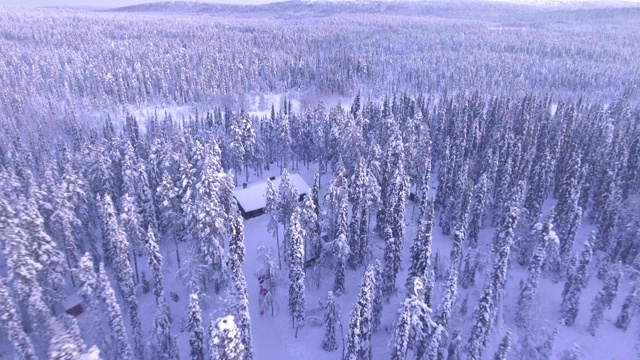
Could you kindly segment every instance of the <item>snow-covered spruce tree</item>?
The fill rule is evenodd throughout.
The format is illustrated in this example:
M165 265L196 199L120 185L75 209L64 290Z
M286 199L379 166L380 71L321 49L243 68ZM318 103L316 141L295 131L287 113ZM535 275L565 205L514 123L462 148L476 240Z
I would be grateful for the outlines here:
M395 360L405 359L409 349L414 349L417 358L421 358L426 354L429 344L429 339L438 325L431 318L431 309L426 305L422 299L424 290L422 282L419 278L414 280L414 289L409 293L402 306L399 313L399 317L394 328L391 344L392 349L390 359Z
M141 358L143 353L142 334L142 327L138 313L139 307L137 298L134 289L134 275L129 258L129 252L130 246L127 238L114 216L106 219L107 236L113 252L113 269L124 299L127 306L133 332L134 348L136 358ZM109 211L110 204L108 196L105 196L105 200L103 207Z
M607 278L603 287L598 293L592 304L591 317L588 327L588 330L594 337L597 330L602 322L605 311L611 308L613 302L618 294L619 286L623 276L623 270L621 264L610 264L607 276Z
M335 270L335 277L333 291L337 294L342 294L345 290L345 269L347 261L351 252L349 245L348 236L347 220L348 216L348 204L346 196L342 196L340 200L339 207L336 214L336 237L333 243L333 252L336 259Z
M314 181L313 185L311 189L311 198L313 202L315 211L317 216L319 217L320 213L320 175L317 171L314 175Z
M99 266L98 277L100 297L107 309L107 318L109 326L111 330L112 343L115 344L115 354L118 359L131 360L135 358L130 346L125 327L121 309L102 263L100 263Z
M74 197L73 190L68 188L74 185L68 183L63 177L63 181L59 185L54 187L53 202L54 211L49 219L54 230L54 235L63 246L66 258L67 268L71 269L76 267L79 260L78 255L78 243L76 235L82 224L75 212L73 201ZM71 276L72 283L75 287L75 279Z
M229 315L210 322L211 346L212 353L211 360L235 360L246 359L245 349L241 337L240 331L235 322L234 316Z
M448 270L447 281L441 299L439 308L434 319L436 323L444 328L444 330L447 330L453 313L453 308L457 298L458 275L457 266L454 266L452 262Z
M616 320L615 325L616 327L625 331L627 330L631 320L634 310L638 305L638 290L634 288L625 299L621 311Z
M24 240L28 238L28 232L23 228L25 224L22 214L16 213L3 194L0 193L0 236L3 240L2 250L6 264L8 280L13 283L14 293L18 301L26 305L27 314L36 324L48 328L50 317L50 310L46 303L42 288L37 280L43 269L43 265L35 257L32 249L28 248L29 243ZM13 201L18 203L18 209L21 210L20 206L25 206L24 199L20 198Z
M562 354L560 360L580 360L584 358L584 355L582 350L578 344L574 343L570 349L566 349Z
M288 221L289 225L288 231L291 250L288 255L289 273L289 311L292 318L292 327L296 329L296 338L299 328L304 327L305 317L305 285L304 280L305 276L304 267L304 247L303 240L304 234L299 222L299 211L295 208L290 221Z
M387 208L385 210L385 226L382 230L384 235L385 243L385 252L384 256L385 276L383 283L383 293L387 299L395 289L395 284L397 275L400 269L401 255L403 251L404 243L404 212L406 205L406 198L408 190L408 186L401 156L395 156L395 150L389 153L387 161L398 165L390 174L387 191L385 195ZM398 145L399 151L402 151L401 143Z
M157 309L154 321L155 351L155 356L160 359L167 360L178 359L178 350L176 340L172 334L170 329L171 317L170 311L165 296L162 282L163 278L161 270L162 264L162 257L155 239L154 230L150 227L147 232L145 243L149 254L148 264L153 273L153 292L156 302Z
M373 298L372 313L372 329L375 333L381 324L382 310L383 309L382 302L383 295L382 294L382 287L383 269L381 264L379 260L375 259L372 265L374 269L374 283L375 289Z
M388 301L395 290L395 276L400 267L401 255L398 251L398 245L397 247L398 240L394 238L392 230L388 227L384 230L385 250L383 259L384 261L384 268L381 286L382 288L382 296Z
M459 268L463 259L462 258L463 255L462 250L464 244L465 236L465 227L456 225L454 232L452 248L451 247L449 262L450 260L450 266L455 268L455 270Z
M490 277L486 282L483 293L478 301L478 305L474 311L473 318L473 324L471 330L471 334L466 347L467 355L468 359L475 360L480 360L484 351L495 312L495 288Z
M267 228L272 234L272 235L276 237L279 267L281 268L281 253L278 230L278 219L280 218L279 211L279 205L280 201L278 192L273 184L270 179L267 182L267 186L265 211L269 216L269 222Z
M434 330L430 337L429 342L426 353L426 359L438 359L441 353L440 350L443 346L443 342L446 341L446 331L444 327L440 325L437 325Z
M256 156L257 145L256 143L257 139L257 135L255 130L253 127L252 121L248 113L242 108L239 115L239 120L241 131L241 136L242 146L244 150L242 161L244 167L245 177L245 181L248 182L249 178L249 167Z
M154 229L150 227L147 232L145 240L146 248L149 255L148 264L153 274L153 292L156 300L156 304L159 304L160 298L164 296L164 290L162 282L163 281L163 277L161 269L163 259L156 241Z
M483 173L475 187L473 193L473 202L470 216L468 237L470 246L472 248L476 248L477 246L479 232L483 228L483 224L486 204L488 200L489 182L487 174Z
M364 274L359 294L350 316L349 332L347 336L347 345L345 359L352 360L369 360L372 358L371 347L371 338L373 330L373 299L375 295L375 268L372 266L368 266Z
M431 308L431 303L433 291L435 284L436 280L435 269L431 269L431 271L427 271L426 276L421 279L424 285L424 294L423 299L426 305Z
M578 313L580 296L583 289L586 287L589 267L593 253L593 245L595 242L595 230L586 241L577 266L569 275L564 287L562 294L561 312L562 320L565 325L570 326L574 323Z
M72 341L83 354L87 351L87 347L82 335L77 319L73 316L65 313L62 317L62 325L64 326L65 330L70 337Z
M50 359L63 360L75 360L79 358L81 354L81 351L79 347L75 342L73 338L70 334L66 333L60 324L56 324L54 327L55 331L49 344L48 354Z
M310 259L316 259L321 255L322 249L322 242L317 212L314 205L311 192L308 192L305 196L303 202L300 207L300 224L306 235L305 238L305 251Z
M552 163L551 155L548 149L541 156L541 161L534 161L532 170L531 171L531 178L529 182L529 188L525 197L524 206L527 212L527 223L532 224L536 221L541 211L543 202L547 197L551 179Z
M415 240L410 249L411 253L410 264L406 284L407 289L413 288L413 279L426 276L430 264L431 248L434 210L433 205L433 201L428 200L427 195L428 187L424 184L421 191L420 210L420 218L418 224L418 229Z
M350 268L355 269L364 263L366 253L368 252L368 247L365 240L365 244L360 243L367 238L366 233L367 229L366 222L361 226L364 217L366 217L366 205L365 194L367 182L367 172L366 163L363 157L359 157L354 174L350 182L349 197L353 204L349 226L349 247L351 251L348 261ZM366 234L360 234L363 230Z
M545 341L541 345L536 348L537 358L541 360L549 360L552 358L553 348L557 334L559 329L556 327L547 337Z
M610 251L611 239L612 235L613 237L615 225L617 220L621 202L621 198L619 186L615 183L612 182L600 216L600 221L598 224L598 243L596 244L596 249L606 251Z
M224 179L225 175L220 164L219 151L217 144L206 147L204 163L202 170L202 177L196 186L197 192L194 204L194 218L197 219L193 235L195 241L194 245L199 264L207 269L207 277L200 280L206 285L207 278L212 280L214 288L218 293L224 282L224 238L227 233L228 215L221 194L224 187Z
M236 324L238 328L240 340L243 348L243 360L253 360L252 333L246 280L242 270L245 255L244 234L244 228L243 219L238 211L236 215L231 218L231 238L229 242L229 246L228 267L231 272L231 279L233 287L230 292L229 296L231 299L231 310L236 320Z
M135 282L138 283L140 282L138 271L137 256L140 251L143 244L144 232L143 228L141 227L142 221L136 205L132 196L125 192L121 199L121 205L120 222L129 242L132 252L132 256L135 273Z
M462 360L462 354L461 343L462 341L459 330L457 330L452 333L447 352L447 360Z
M460 279L460 285L465 289L466 289L475 285L475 276L476 272L477 262L472 260L471 257L470 252L467 252L464 262Z
M190 294L188 309L188 315L186 327L189 333L190 356L192 360L204 360L204 330L202 322L202 316L199 303L199 299L197 294Z
M325 314L324 318L325 330L324 336L321 344L322 348L327 351L332 351L338 348L335 331L336 324L339 320L338 316L339 316L334 297L332 291L328 291L325 307Z
M157 203L158 219L159 231L163 234L168 235L173 233L174 228L179 220L180 210L178 194L178 190L175 185L169 173L165 170L162 175L161 181L156 191Z
M383 166L382 180L380 184L381 190L381 205L376 216L376 230L382 234L387 226L394 227L393 223L398 221L397 217L405 213L398 213L398 209L394 209L394 204L398 205L404 208L404 202L400 203L399 197L406 198L407 182L404 166L404 148L401 135L396 122L390 122L389 139L386 145L386 149Z
M20 359L29 360L33 360L38 359L30 338L23 329L22 320L7 284L7 282L4 278L0 278L0 318L2 326L7 333L8 337Z
M86 304L90 319L93 325L90 329L91 335L91 339L95 339L99 347L107 358L111 355L110 351L115 347L112 344L112 339L111 325L100 320L107 317L107 308L102 300L102 284L95 269L94 262L88 252L80 258L78 268L76 271L79 288L78 292L81 296Z
M332 178L327 192L328 202L328 207L326 216L323 216L323 231L327 234L329 239L336 239L338 235L339 227L343 227L343 231L346 235L348 228L348 182L344 175L344 170L341 162L336 165L337 169ZM342 213L346 213L346 217L339 216ZM346 210L342 209L346 207Z
M493 255L496 260L493 266L491 281L494 283L494 295L497 296L499 291L504 289L507 279L508 264L514 237L514 232L518 222L520 209L519 206L524 188L524 182L520 182L513 191L511 199L507 205L502 208L505 209L500 226L496 232L493 243Z
M291 217L298 205L298 201L299 195L292 179L287 169L283 169L280 184L278 190L278 209L279 221L285 228L289 225Z
M551 230L551 224L548 218L543 225L534 253L528 267L529 275L524 285L520 290L520 294L518 300L515 320L517 325L521 328L525 328L531 314L531 308L537 291L539 279L546 256L547 250L549 246L548 244L551 240L549 234Z
M19 224L30 241L30 250L31 255L36 262L42 266L37 276L37 279L41 287L44 301L48 303L53 303L62 299L63 295L63 291L64 279L71 261L77 261L77 255L73 253L67 262L67 267L65 264L64 256L54 241L46 232L44 220L40 212L34 199L32 198L22 204L19 210L18 219ZM65 250L69 246L68 250L77 252L75 245L65 244ZM68 240L74 242L73 237Z
M180 216L176 236L181 241L187 243L191 243L194 237L194 232L196 224L194 197L195 199L194 185L196 181L195 176L195 170L185 156L181 156L179 162L179 174L180 178L178 184L179 216Z
M511 345L511 331L507 331L503 338L502 339L494 356L494 360L505 360L508 358L507 355L510 349Z

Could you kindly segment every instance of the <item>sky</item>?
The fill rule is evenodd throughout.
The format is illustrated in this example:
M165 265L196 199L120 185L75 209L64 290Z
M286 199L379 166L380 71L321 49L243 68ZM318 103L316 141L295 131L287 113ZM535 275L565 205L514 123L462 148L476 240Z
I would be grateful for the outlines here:
M76 6L111 7L125 6L143 3L161 2L163 0L0 0L0 6L61 6L65 5ZM197 0L197 2L218 3L249 4L259 4L270 3L284 0Z
M0 6L81 6L100 7L104 8L125 6L146 3L176 1L178 0L0 0ZM189 1L212 3L243 4L241 5L252 4L261 4L285 1L287 0L184 0ZM525 3L531 3L531 4L548 2L553 0L488 0L491 1L501 1ZM580 2L585 0L555 0L561 2ZM586 0L589 1L599 2L605 4L612 0ZM622 0L628 2L640 3L640 0Z

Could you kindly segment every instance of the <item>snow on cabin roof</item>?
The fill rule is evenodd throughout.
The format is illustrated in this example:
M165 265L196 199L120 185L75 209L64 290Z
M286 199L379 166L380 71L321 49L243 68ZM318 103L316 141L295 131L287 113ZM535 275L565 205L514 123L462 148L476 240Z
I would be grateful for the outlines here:
M267 179L253 184L248 184L248 188L237 188L234 192L234 196L242 208L245 213L264 208L266 205L266 194L268 187ZM290 174L290 178L294 184L299 195L304 194L311 188L309 186L299 174ZM281 182L281 177L277 176L272 182L275 188L278 189Z

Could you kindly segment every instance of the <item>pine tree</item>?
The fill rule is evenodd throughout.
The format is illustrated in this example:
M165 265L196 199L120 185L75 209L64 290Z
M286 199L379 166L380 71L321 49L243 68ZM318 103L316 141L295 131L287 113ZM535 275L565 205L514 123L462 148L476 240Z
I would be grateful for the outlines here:
M375 295L375 270L373 266L369 266L365 272L362 282L359 295L350 316L349 332L347 336L347 348L345 358L351 360L369 360L372 358L371 347L371 338L373 330L373 298Z
M500 343L498 349L495 354L494 356L494 360L505 360L507 359L507 355L510 349L511 345L511 332L507 331Z
M0 318L2 326L8 334L9 339L14 347L16 353L21 359L28 360L33 360L38 359L32 343L29 337L24 331L22 324L22 320L12 296L7 285L7 281L2 277L0 280Z
M236 324L233 315L229 315L214 321L212 319L210 326L212 355L211 360L233 360L244 359L246 358L244 345L241 340L241 333Z
M299 213L296 209L293 213L289 222L289 231L291 249L289 261L289 308L292 319L292 325L296 330L296 337L299 328L304 327L305 315L305 296L304 292L305 288L304 280L305 276L304 269L304 250L303 237L304 235L299 223Z
M634 310L638 305L638 293L637 289L633 289L630 294L626 297L622 307L621 311L616 320L615 325L616 327L625 331L627 330L631 320L632 314Z
M324 350L329 351L337 350L338 346L336 339L335 328L336 324L339 320L339 316L332 290L327 293L327 298L325 306L325 317L324 315L325 332L323 340L321 345Z
M582 291L586 286L589 267L593 252L593 245L595 241L595 230L585 243L578 266L574 270L569 276L565 284L562 295L561 313L564 324L570 327L574 323L578 313L580 296Z
M619 264L611 264L609 270L604 286L596 296L593 302L591 313L591 317L588 328L590 333L595 336L595 333L602 322L605 311L611 308L612 304L616 297L619 289L619 286L623 276L622 266Z
M189 309L186 327L188 329L189 333L190 356L192 360L204 360L204 330L202 322L202 316L199 303L199 299L197 294L191 294L189 300Z

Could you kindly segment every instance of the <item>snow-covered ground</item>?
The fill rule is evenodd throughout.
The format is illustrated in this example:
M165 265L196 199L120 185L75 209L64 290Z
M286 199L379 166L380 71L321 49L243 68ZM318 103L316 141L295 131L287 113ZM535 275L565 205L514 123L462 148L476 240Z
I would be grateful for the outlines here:
M333 273L325 274L318 289L310 273L306 280L307 325L299 331L297 339L288 312L288 270L284 265L280 273L281 286L276 294L277 308L273 317L270 313L260 316L258 279L254 274L258 268L257 249L262 244L273 249L274 257L276 253L276 240L267 230L268 214L245 221L246 260L243 269L247 282L256 360L287 359L342 359L342 341L338 339L339 349L330 353L320 347L325 328L311 326L310 316L313 311L333 287ZM639 329L635 320L625 333L613 325L631 285L627 281L623 284L611 310L605 312L605 321L594 338L587 331L592 300L603 285L592 271L588 286L582 294L580 311L575 324L569 327L560 324L560 302L564 281L555 283L549 278L542 277L534 305L534 316L539 325L550 331L557 326L559 330L554 347L554 359L559 358L564 351L578 344L586 359L626 360L635 358L634 343ZM416 203L409 201L406 211L405 243L402 269L397 279L398 291L384 307L381 327L372 337L373 359L385 359L390 355L389 343L399 307L405 296L404 283L409 262L409 249L417 230L418 211ZM163 269L166 293L175 292L180 296L178 302L169 301L174 320L172 330L176 334L183 359L189 358L189 333L184 328L187 313L188 295L184 282L178 274L175 251L173 244L166 244L162 247L164 259ZM485 351L485 356L492 356L505 332L510 329L514 334L512 344L517 342L518 330L513 320L521 279L526 279L527 271L512 261L502 309ZM486 271L476 274L476 286L466 290L459 286L455 310L450 329L461 329L463 344L467 342L471 324L470 319L484 282ZM364 269L346 270L346 292L335 300L340 305L345 339L348 331L350 314L359 292ZM153 293L143 294L139 294L144 333L146 337L152 332L155 309ZM436 220L433 231L432 264L436 253L448 259L452 241L451 237L443 236ZM202 304L205 323L225 315L220 308L221 302L210 288ZM480 232L479 252L488 257L495 228L487 227ZM580 227L574 252L580 251L593 227L587 224ZM381 260L384 246L383 240L374 235L372 241L375 256ZM315 171L313 164L309 170L301 166L299 173L307 183L312 184ZM437 282L432 301L434 313L439 305L443 283ZM332 175L328 173L321 176L321 194L325 193ZM460 303L468 295L468 312L466 316L459 316ZM262 178L279 175L280 169L274 165ZM150 274L146 265L139 262L140 270ZM181 244L181 256L184 263L187 253ZM263 180L252 175L250 181ZM551 204L549 200L545 207L547 211ZM434 179L432 192L437 184ZM337 329L338 338L342 335Z

